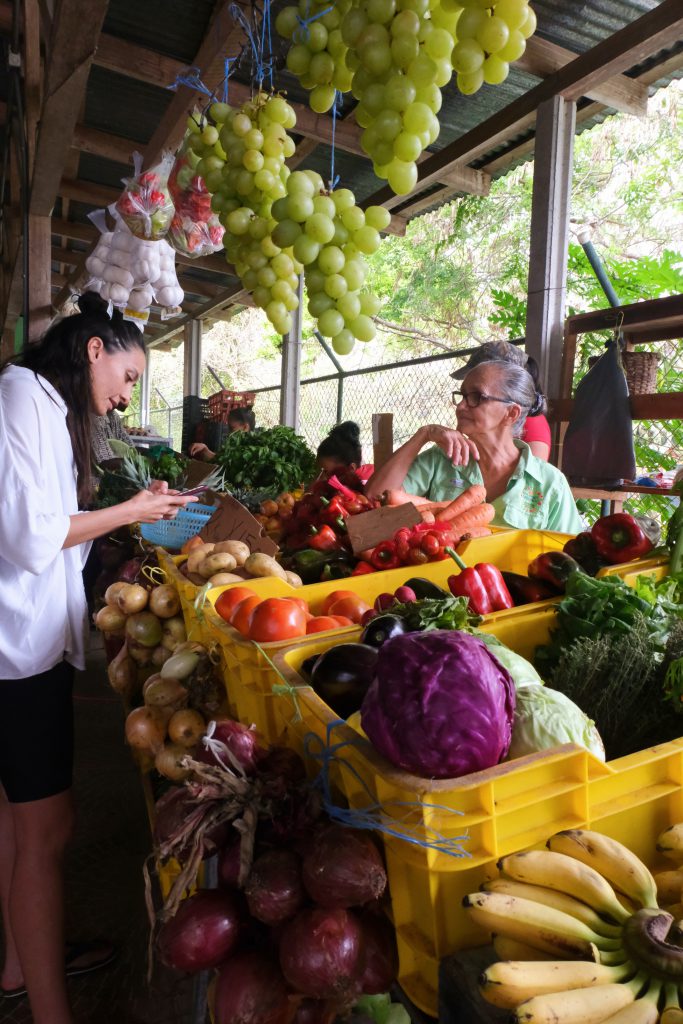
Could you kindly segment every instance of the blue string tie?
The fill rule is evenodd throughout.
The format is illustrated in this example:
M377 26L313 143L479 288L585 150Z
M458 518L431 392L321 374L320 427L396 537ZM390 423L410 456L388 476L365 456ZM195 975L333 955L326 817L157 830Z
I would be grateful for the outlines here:
M335 174L335 144L336 122L342 100L342 93L337 90L335 90L332 108L332 127L331 150L331 165L329 186L329 190L333 191L339 182L341 176Z

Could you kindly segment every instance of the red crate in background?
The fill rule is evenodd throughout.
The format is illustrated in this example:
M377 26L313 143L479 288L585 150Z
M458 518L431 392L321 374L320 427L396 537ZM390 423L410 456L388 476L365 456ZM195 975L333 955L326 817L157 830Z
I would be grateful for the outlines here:
M255 392L238 392L224 389L208 397L208 407L209 419L214 422L227 423L230 412L235 408L252 407L255 401Z

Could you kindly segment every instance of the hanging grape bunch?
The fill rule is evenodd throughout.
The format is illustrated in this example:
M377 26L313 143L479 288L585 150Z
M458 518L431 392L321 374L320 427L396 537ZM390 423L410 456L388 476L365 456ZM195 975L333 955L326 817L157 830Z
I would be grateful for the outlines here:
M537 23L527 0L359 0L335 5L334 11L316 17L317 12L326 10L323 4L301 0L299 7L286 7L275 22L278 31L292 42L287 58L287 68L299 76L302 85L311 90L310 103L319 113L332 107L335 87L341 92L350 88L358 103L353 115L362 129L361 146L372 160L376 176L387 180L395 194L410 194L417 182L417 162L426 148L437 140L440 128L437 116L442 104L441 90L457 71L457 87L465 94L475 93L484 82L494 85L505 80L510 62L520 58ZM342 15L337 29L336 15Z
M282 37L293 42L287 54L286 63L288 70L298 78L302 86L310 91L309 102L312 109L319 114L330 110L335 100L335 91L346 92L351 90L352 72L345 62L347 47L342 38L341 27L342 19L351 7L353 0L312 0L300 0L299 6L287 6L276 16L276 29Z
M297 288L302 264L293 258L291 245L277 245L271 236L277 224L271 213L272 203L286 196L285 184L290 172L283 161L294 153L295 145L286 130L295 126L297 115L282 96L259 93L237 110L224 103L214 103L208 110L214 123L201 128L200 138L213 152L203 159L206 185L212 193L212 207L225 228L223 242L228 261L233 263L243 285L253 296L256 305L264 310L275 330L281 334L289 333L292 326L291 312L298 307Z
M526 40L536 31L536 15L526 0L459 0L464 9L457 18L456 29L457 41L452 53L452 62L457 75L457 84L460 91L467 95L474 93L485 83L495 85L502 83L507 77L510 63L520 59L526 49Z
M342 188L326 193L321 176L312 170L291 172L286 184L287 196L273 203L272 214L279 222L273 234L273 241L282 248L291 246L294 258L303 265L309 313L317 322L321 335L331 339L334 350L341 355L349 354L357 340L367 342L374 338L376 330L372 317L379 311L380 302L376 295L363 287L368 270L363 256L373 254L380 246L380 232L388 226L391 216L383 207L370 207L364 211L357 206L352 191Z

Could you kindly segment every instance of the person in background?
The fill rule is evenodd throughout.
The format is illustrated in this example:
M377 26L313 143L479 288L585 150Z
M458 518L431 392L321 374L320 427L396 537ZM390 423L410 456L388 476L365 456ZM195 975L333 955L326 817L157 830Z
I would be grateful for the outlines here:
M495 508L494 525L521 529L552 530L575 534L582 531L582 524L568 482L560 470L535 456L521 437L527 414L543 412L545 401L525 368L510 362L500 360L481 363L467 374L461 389L452 393L456 407L457 429L435 424L422 427L368 480L366 495L376 497L386 490L402 488L409 493L436 501L451 501L473 484L485 485L487 499ZM430 441L434 447L420 451Z
M472 369L481 363L494 360L504 360L525 368L533 380L536 391L540 392L538 364L534 358L527 355L524 349L504 341L493 341L482 344L469 358L466 364L450 376L457 380L463 380ZM538 458L548 462L551 448L551 435L550 426L543 412L527 414L520 439L528 444L532 452Z
M66 989L66 976L100 967L114 956L111 946L65 948L63 858L73 828L72 771L74 747L72 689L73 669L83 669L87 616L81 572L91 540L126 525L170 518L195 498L172 493L164 482L106 510L86 511L92 499L92 420L129 401L132 389L145 368L146 354L141 331L94 293L86 293L77 301L81 312L52 324L42 339L0 367L0 737L0 893L4 938L4 961L0 975L0 990L6 1001L28 994L34 1024L74 1024Z
M128 403L119 403L115 410L111 410L104 416L94 417L92 436L92 449L94 462L99 466L106 466L107 463L114 464L111 468L118 466L121 456L114 451L110 443L113 440L131 447L131 440L123 425L118 413L125 413L128 407Z
M228 423L229 433L233 433L237 431L252 432L256 429L255 415L251 407L239 407L230 411L228 418ZM189 451L189 455L194 458L203 461L210 462L215 459L216 452L211 450L206 444L200 442L196 442L190 445Z
M353 421L345 421L335 426L323 440L317 449L316 458L321 474L332 475L342 468L348 468L353 470L364 485L374 472L373 465L362 465L362 450L360 440L360 427Z

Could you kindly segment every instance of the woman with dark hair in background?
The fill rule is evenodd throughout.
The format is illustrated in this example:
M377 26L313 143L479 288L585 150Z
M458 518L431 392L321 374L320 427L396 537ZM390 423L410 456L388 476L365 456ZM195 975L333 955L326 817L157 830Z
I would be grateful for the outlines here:
M239 407L231 410L228 416L228 422L229 434L237 431L248 432L253 432L256 428L255 415L251 407ZM196 442L190 445L189 452L190 456L199 460L210 462L215 459L216 452L211 450L206 444L200 442Z
M323 440L318 447L316 455L317 462L322 474L331 475L347 469L353 470L361 482L365 484L374 471L373 465L362 465L362 450L360 440L360 427L353 421L345 421L335 426Z
M5 998L29 995L34 1024L73 1024L64 976L93 969L112 958L112 948L96 951L66 949L64 944L63 857L75 820L72 799L73 730L72 669L83 669L87 612L81 572L91 540L132 523L172 518L191 498L170 492L164 482L114 507L84 512L92 500L93 474L91 436L93 419L130 400L132 389L145 368L146 356L141 332L92 292L79 299L80 313L53 323L41 341L0 367L0 626L0 882L5 958L0 978L0 989Z
M523 348L504 341L493 341L482 344L469 358L466 364L458 370L451 374L452 379L463 380L470 371L483 362L503 360L522 367L530 374L537 392L541 391L539 380L539 368L535 359L527 354ZM528 444L532 452L538 458L548 462L551 446L551 433L548 421L543 412L530 412L525 419L520 439Z

